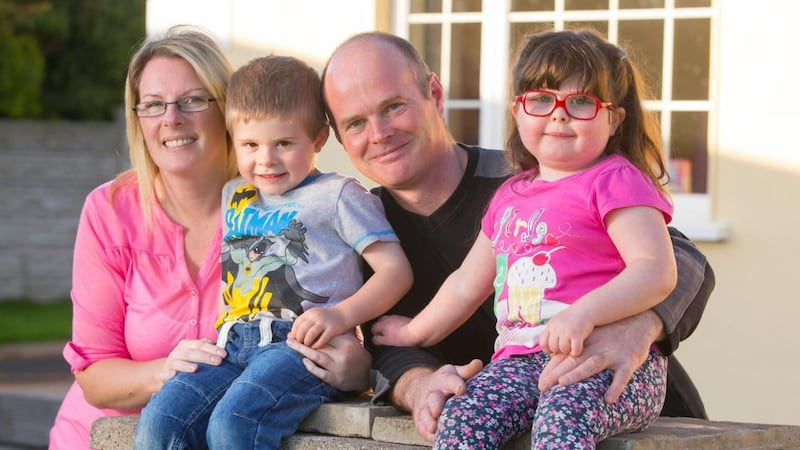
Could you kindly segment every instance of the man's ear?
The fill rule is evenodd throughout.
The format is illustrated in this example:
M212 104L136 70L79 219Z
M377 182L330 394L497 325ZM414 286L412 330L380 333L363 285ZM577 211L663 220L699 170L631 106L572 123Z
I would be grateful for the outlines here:
M613 136L617 131L620 126L623 122L625 118L626 114L624 108L620 107L616 107L610 111L609 118L611 124L611 128L609 136Z
M444 117L444 90L440 80L436 74L432 72L429 76L429 80L428 82L431 95L436 105L440 116Z
M314 139L315 152L319 153L327 141L329 137L330 131L330 126L327 125L322 127L315 140Z

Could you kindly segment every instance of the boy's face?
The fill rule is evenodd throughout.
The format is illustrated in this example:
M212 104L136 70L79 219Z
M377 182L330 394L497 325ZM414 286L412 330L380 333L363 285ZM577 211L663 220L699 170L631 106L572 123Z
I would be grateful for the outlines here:
M300 120L293 117L272 116L265 119L233 122L230 130L237 156L239 171L243 178L258 189L263 195L280 195L299 185L314 169L317 154L328 138L328 128L326 127L315 137L309 136Z

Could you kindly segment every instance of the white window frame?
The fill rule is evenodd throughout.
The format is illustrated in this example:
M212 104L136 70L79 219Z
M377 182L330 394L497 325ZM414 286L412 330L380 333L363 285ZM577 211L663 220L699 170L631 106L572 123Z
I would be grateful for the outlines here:
M482 0L482 12L451 13L453 0L442 0L442 13L410 13L410 0L394 0L393 5L393 33L408 39L410 24L440 24L442 29L441 56L439 76L445 89L446 111L457 109L479 109L479 145L488 148L502 148L504 144L509 101L507 82L509 75L510 24L520 22L552 22L556 29L563 29L565 22L595 20L607 21L609 41L618 42L618 20L643 19L664 19L664 47L661 99L671 99L674 31L674 19L695 18L711 18L712 40L710 81L716 79L714 65L717 28L715 0L709 8L675 8L675 0L665 0L664 8L619 11L619 0L610 0L608 10L580 11L565 11L565 0L556 0L553 11L511 12L511 0ZM451 42L449 42L453 23L481 23L481 68L491 66L492 70L480 70L479 99L449 99ZM675 210L672 224L696 241L721 241L727 239L729 231L726 223L712 221L711 193L672 193ZM707 111L709 118L708 145L713 148L716 113L712 99L716 97L716 84L712 81L708 101L664 100L648 101L645 107L662 112L660 124L664 148L670 149L671 112L676 111ZM707 185L709 192L714 188L710 172ZM709 150L709 166L713 174L712 151Z

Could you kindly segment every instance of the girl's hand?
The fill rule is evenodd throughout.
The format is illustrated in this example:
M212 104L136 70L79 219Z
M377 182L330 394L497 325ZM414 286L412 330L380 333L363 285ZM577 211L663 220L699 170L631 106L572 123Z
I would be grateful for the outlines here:
M594 324L588 315L582 314L579 309L572 306L560 312L547 322L544 330L539 339L539 344L543 351L552 354L560 354L574 356L579 356L583 350L583 342L591 333L594 328Z
M411 321L411 318L395 315L387 315L379 318L371 328L372 334L372 342L378 345L385 345L406 347L417 346L420 341L414 337L408 326Z
M158 376L161 384L173 377L179 372L183 372L192 373L196 371L199 363L203 363L214 366L219 365L226 356L225 350L215 345L213 341L206 339L194 340L186 339L180 341L170 353L164 362L163 368Z
M349 330L350 326L348 326L347 321L343 315L335 308L317 307L304 312L294 321L289 337L294 340L304 345L317 349L324 347L332 338L341 334Z

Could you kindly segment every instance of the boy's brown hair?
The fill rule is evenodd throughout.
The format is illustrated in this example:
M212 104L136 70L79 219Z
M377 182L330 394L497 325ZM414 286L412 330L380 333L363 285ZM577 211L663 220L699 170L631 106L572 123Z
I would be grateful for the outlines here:
M321 92L321 83L319 75L315 70L302 61L293 57L272 55L255 59L235 71L231 78L227 96L226 122L229 132L233 123L254 120L261 120L271 116L279 116L284 117L293 116L300 119L309 137L314 138L320 133L321 129L328 126L325 114Z

